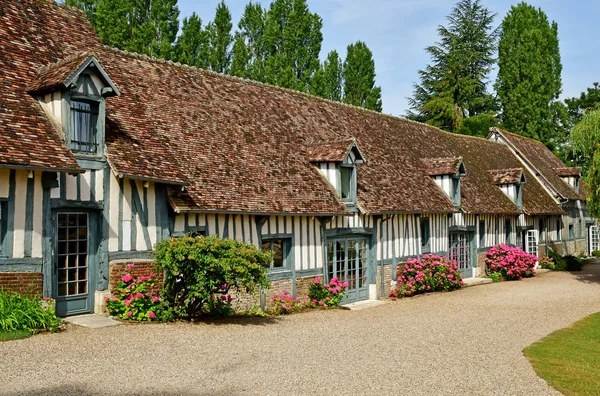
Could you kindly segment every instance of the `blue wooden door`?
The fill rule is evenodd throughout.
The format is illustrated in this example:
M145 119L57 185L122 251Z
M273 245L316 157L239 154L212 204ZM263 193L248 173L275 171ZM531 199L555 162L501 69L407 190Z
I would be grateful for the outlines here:
M93 312L93 292L92 281L95 268L93 264L94 250L93 219L93 214L81 212L58 212L56 216L55 251L54 258L54 268L56 303L56 313L60 316L65 316Z
M346 290L346 298L341 302L344 303L368 299L368 246L366 238L343 238L328 241L327 252L327 280L337 277L342 282L348 282L348 286Z

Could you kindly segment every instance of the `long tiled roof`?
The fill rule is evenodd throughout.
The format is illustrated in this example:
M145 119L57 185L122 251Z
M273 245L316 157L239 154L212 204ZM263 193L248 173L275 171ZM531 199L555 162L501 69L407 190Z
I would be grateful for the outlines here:
M561 196L570 200L585 200L585 196L578 193L565 182L555 170L555 169L565 168L565 164L557 157L541 142L503 130L496 129L527 161L529 161L535 168Z
M456 208L432 179L421 158L462 158L468 173L461 180L461 208L470 213L520 213L519 209L490 181L489 170L520 167L520 163L506 147L480 139L450 134L430 126L321 99L305 94L102 47L81 12L35 0L11 1L0 5L9 16L0 19L0 33L24 33L19 45L11 46L11 56L0 58L0 73L10 73L11 63L17 62L20 73L13 77L20 83L16 101L28 101L27 115L35 114L40 120L38 124L20 120L27 128L17 141L0 141L0 163L6 158L2 150L22 147L22 139L34 140L41 153L51 154L53 149L62 150L66 161L73 158L54 130L43 129L49 122L34 99L25 94L26 86L36 80L38 68L83 51L95 51L108 75L120 89L122 96L107 98L107 156L113 171L124 176L186 184L184 191L172 191L168 199L177 210L244 212L252 213L349 214L348 210L311 161L318 158L339 160L343 144L323 147L323 152L315 153L315 146L323 142L350 142L354 140L367 161L357 167L358 208L368 213L427 212L456 212ZM523 196L525 210L530 213L562 213L560 209L536 181L528 176ZM38 145L40 130L54 139L53 145ZM59 161L47 155L54 165ZM15 161L27 161L16 156Z

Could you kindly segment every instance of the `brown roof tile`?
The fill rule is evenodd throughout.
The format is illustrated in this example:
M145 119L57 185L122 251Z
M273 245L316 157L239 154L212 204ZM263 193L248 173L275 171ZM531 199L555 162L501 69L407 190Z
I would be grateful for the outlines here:
M54 63L40 67L38 70L38 75L30 84L27 89L28 92L37 92L50 91L56 89L62 89L66 88L66 83L73 74L89 59L96 56L92 51L84 51L69 56Z
M514 169L491 170L489 172L493 183L497 185L507 184L511 184L520 183L523 176L523 168L512 168Z
M462 159L461 157L449 157L447 158L425 158L421 160L425 172L430 176L453 175L458 173Z
M44 1L24 0L22 1L1 1L0 6L0 45L2 53L0 60L0 167L22 166L45 169L66 170L76 172L80 170L71 151L67 149L55 126L49 119L36 99L27 93L28 85L37 78L37 68L55 62L82 48L95 46L99 43L94 35L90 35L89 29L80 29L87 24L84 15Z
M308 146L308 154L310 162L343 162L355 143L354 137L349 139L345 139L334 141L330 141L313 144Z
M553 169L558 176L563 177L577 177L581 176L581 170L583 170L579 167L563 167L559 168L555 168Z

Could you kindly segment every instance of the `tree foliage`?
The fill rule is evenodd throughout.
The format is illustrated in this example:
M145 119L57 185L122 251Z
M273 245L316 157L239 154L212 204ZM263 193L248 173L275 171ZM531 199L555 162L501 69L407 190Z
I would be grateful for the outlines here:
M328 54L327 58L316 72L313 78L311 86L311 93L324 98L335 101L342 101L343 95L343 63L337 51L333 50Z
M493 115L497 107L491 94L487 91L488 77L495 62L495 55L498 31L493 26L495 15L481 5L479 0L461 0L456 4L447 18L448 26L438 26L439 42L426 48L432 60L431 64L419 71L420 83L414 85L414 94L409 100L410 109L407 116L412 119L429 123L449 131L473 134L482 133L472 129L476 124L491 125L495 124ZM463 121L474 116L478 118L463 129Z
M228 73L230 68L231 60L231 45L233 41L231 15L230 11L223 0L217 6L215 18L207 27L207 34L210 39L210 50L209 61L211 70L220 73Z
M158 57L170 59L173 54L173 46L179 29L177 0L99 0L95 1L89 0L69 0L70 4L82 8L90 17L90 21L95 28L101 41L105 44L125 50Z
M571 132L571 142L574 150L586 158L588 167L585 176L586 188L588 195L588 207L593 216L600 217L600 109L594 109L584 113L580 122L575 125Z
M201 19L195 12L188 18L184 18L180 35L175 46L175 59L177 62L207 69L210 51L210 41L207 33L203 28Z
M264 65L266 54L264 39L264 35L267 15L267 11L258 3L249 3L246 6L243 14L238 24L238 31L235 38L233 49L231 74L241 77L247 78L262 82L265 82Z
M562 109L553 105L561 92L561 72L562 68L559 47L557 22L550 23L544 12L525 3L521 3L512 7L502 23L499 44L498 76L496 86L497 93L502 107L501 120L504 127L512 131L547 143L553 141L561 125L554 122L563 115L557 113Z
M381 112L382 111L381 88L375 85L375 66L371 50L367 46L364 42L359 41L354 44L350 44L347 49L347 55L343 67L344 89L344 102L353 105Z

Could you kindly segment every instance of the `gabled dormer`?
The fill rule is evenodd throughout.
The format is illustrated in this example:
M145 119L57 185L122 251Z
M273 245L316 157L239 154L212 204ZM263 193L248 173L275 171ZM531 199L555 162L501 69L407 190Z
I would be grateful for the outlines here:
M329 141L312 145L309 150L309 160L316 166L319 171L329 182L335 190L342 201L350 208L356 207L357 187L357 171L356 166L365 162L365 158L359 149L356 140L352 138L343 140Z
M509 169L492 170L489 172L492 183L498 186L502 190L504 194L512 200L519 209L523 209L522 190L522 186L526 181L523 168L513 168Z
M437 185L441 188L456 207L460 207L460 186L461 178L466 175L466 169L462 157L442 157L438 158L425 158L421 160L426 174L433 178Z
M120 96L120 92L101 65L95 53L91 52L83 52L63 59L56 63L41 67L38 71L38 77L29 85L28 92L35 96L60 131L67 145L79 160L104 156L105 132L105 120L106 98L112 96Z
M554 172L566 183L578 193L579 193L580 188L581 168L577 167L562 167L560 168L553 168Z

